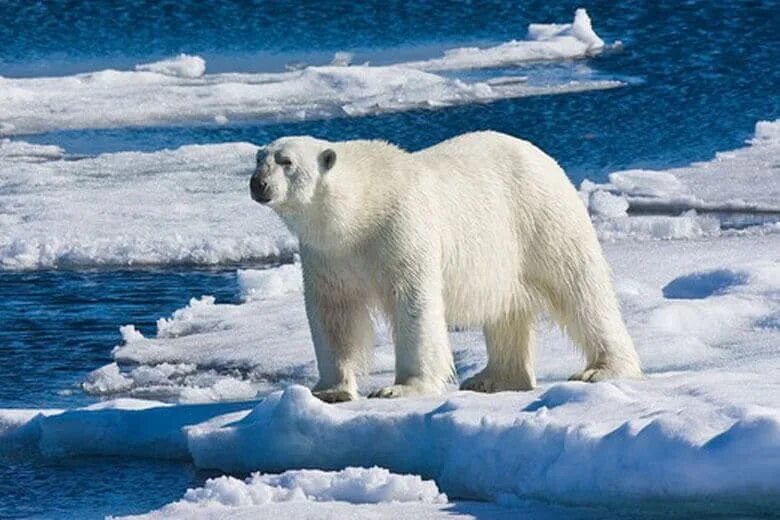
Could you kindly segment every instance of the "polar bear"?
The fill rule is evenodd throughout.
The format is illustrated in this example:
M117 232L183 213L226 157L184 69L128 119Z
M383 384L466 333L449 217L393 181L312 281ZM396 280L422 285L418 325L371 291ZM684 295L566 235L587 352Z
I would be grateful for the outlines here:
M372 392L368 397L393 397L442 392L455 375L447 326L483 327L487 351L487 367L463 383L460 388L484 392L532 389L535 385L534 360L534 327L538 312L546 310L565 329L585 355L587 365L571 379L590 381L641 375L639 360L620 313L607 265L585 207L557 162L530 143L495 131L464 134L412 154L384 141L330 142L309 137L284 137L260 149L249 189L253 199L272 208L299 239L306 307L320 378L313 391L323 400L333 402L358 398L356 375L366 369L373 343L372 310L386 315L395 343L395 384Z

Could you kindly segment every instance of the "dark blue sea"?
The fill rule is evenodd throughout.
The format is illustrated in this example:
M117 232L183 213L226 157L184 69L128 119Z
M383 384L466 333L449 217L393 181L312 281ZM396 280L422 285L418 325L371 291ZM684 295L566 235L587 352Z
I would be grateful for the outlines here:
M756 122L780 118L780 2L776 1L525 1L285 1L27 1L0 1L0 77L57 76L108 68L131 69L133 65L183 53L203 55L210 71L280 71L289 63L326 64L337 50L355 52L355 61L379 63L439 55L444 48L489 45L523 37L530 22L570 22L576 7L587 7L595 29L606 42L622 41L622 48L586 60L600 77L626 81L622 88L570 94L538 96L438 109L288 123L264 121L65 131L19 137L31 142L61 145L69 154L84 155L130 150L151 151L188 144L239 141L262 143L287 134L311 134L325 139L384 138L413 151L466 131L492 129L530 139L558 160L577 184L583 179L603 180L608 172L635 167L665 168L713 158L715 151L739 148L752 133ZM87 373L111 361L110 350L120 341L118 326L132 322L146 333L153 333L156 320L185 305L190 298L209 293L224 303L238 300L235 266L208 268L172 266L147 269L0 271L0 408L75 407L94 402L77 387ZM118 459L0 461L0 518L86 518L145 512L181 497L186 488L201 484L207 476L184 463ZM535 67L575 67L577 63L556 63Z

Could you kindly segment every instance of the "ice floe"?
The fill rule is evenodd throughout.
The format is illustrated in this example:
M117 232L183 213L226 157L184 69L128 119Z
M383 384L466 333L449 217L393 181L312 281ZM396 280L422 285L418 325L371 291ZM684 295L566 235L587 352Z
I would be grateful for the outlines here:
M472 68L506 67L532 60L566 59L589 56L601 50L604 44L591 28L588 14L580 8L571 24L531 24L528 41L513 41L485 49L467 48L451 49L442 58L380 66L363 65L349 66L349 53L337 53L331 66L313 66L281 73L239 73L205 74L207 63L199 56L181 55L175 58L136 66L136 71L107 70L64 77L12 79L0 77L0 136L36 133L59 129L102 128L162 124L191 121L224 123L229 120L247 118L291 120L363 115L420 108L431 108L517 97L620 87L620 81L590 79L576 75L569 81L537 85L521 82L466 81L434 73L439 71Z
M270 260L291 260L298 244L272 212L250 201L247 186L256 147L248 143L188 146L153 153L123 152L73 160L60 148L7 139L0 141L0 189L5 193L0 205L0 269L26 269L47 267L192 264L207 265ZM584 202L589 205L597 231L603 240L644 239L685 239L733 233L772 233L780 231L780 186L776 165L780 144L776 136L777 122L761 122L747 147L718 154L713 160L671 170L615 172L606 185L584 181L580 189ZM56 191L56 204L52 203L52 191Z
M452 49L445 52L444 57L415 62L409 62L407 66L429 71L435 71L510 66L529 61L554 60L580 58L594 55L605 49L605 43L592 29L591 21L585 9L576 9L574 22L566 24L529 24L526 40L519 41L515 40L491 47L484 48L472 47Z
M60 148L4 140L0 144L0 190L4 195L0 204L0 268L7 269L113 265L214 264L263 259L285 259L297 248L296 242L270 210L253 203L248 196L248 177L251 173L256 147L247 143L182 147L176 150L151 153L127 152L73 160L64 157Z
M124 341L113 350L114 362L91 373L82 386L89 393L108 397L120 395L188 402L251 398L294 383L313 384L316 380L316 366L305 314L298 265L288 265L273 269L238 272L245 301L240 304L217 304L211 296L195 299L168 318L159 319L155 336L144 337L130 325L121 328ZM695 241L649 242L620 242L604 246L614 272L625 316L647 369L654 371L685 369L712 362L749 357L771 349L773 342L780 340L774 321L779 310L776 298L780 283L777 253L780 246L780 235L730 236ZM569 342L554 326L542 321L539 332L538 372L541 380L565 379L581 363ZM479 331L451 331L450 338L456 353L456 366L462 379L472 374L484 364L484 349ZM364 391L390 383L394 363L390 335L382 323L378 322L373 369L360 379ZM704 293L704 298L688 297ZM641 270L636 266L651 263Z

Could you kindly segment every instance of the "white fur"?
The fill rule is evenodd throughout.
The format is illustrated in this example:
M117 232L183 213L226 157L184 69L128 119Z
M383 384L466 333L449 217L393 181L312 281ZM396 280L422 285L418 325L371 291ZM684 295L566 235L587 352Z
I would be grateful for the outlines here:
M326 142L308 137L283 138L260 150L256 175L269 183L270 205L300 239L306 304L320 375L315 391L325 400L354 399L357 395L356 374L366 368L374 335L369 312L380 310L392 325L396 354L396 384L371 394L384 397L441 392L454 375L452 356L448 341L447 326L484 327L488 354L487 368L463 383L462 388L481 391L524 390L534 388L534 327L538 312L548 310L586 355L587 367L572 378L590 381L641 374L638 357L623 322L611 283L609 270L586 211L576 191L555 161L530 143L494 131L463 134L413 154L381 141ZM328 171L320 158L326 149L335 150L336 164ZM280 155L292 164L277 165Z

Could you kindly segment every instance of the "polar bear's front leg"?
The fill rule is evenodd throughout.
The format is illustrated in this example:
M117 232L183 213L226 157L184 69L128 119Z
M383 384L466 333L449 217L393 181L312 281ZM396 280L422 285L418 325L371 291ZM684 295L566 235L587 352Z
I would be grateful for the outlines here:
M323 280L316 280L312 273L308 273L304 269L304 290L307 313L318 366L319 380L313 389L314 395L326 402L339 402L357 399L357 387L356 374L365 370L368 364L369 349L373 344L373 326L368 309L363 299L356 294L340 290Z
M372 392L368 397L399 397L441 393L448 382L454 380L454 364L448 338L444 306L440 280L422 279L413 287L400 287L394 291L396 299L393 326L395 349L395 384Z

